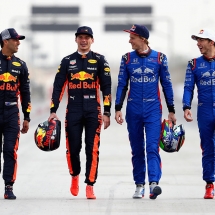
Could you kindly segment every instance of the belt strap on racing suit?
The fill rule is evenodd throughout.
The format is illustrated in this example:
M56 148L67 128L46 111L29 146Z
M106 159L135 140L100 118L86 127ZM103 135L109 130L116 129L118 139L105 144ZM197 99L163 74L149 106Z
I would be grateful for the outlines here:
M5 105L8 106L17 105L17 102L5 102Z

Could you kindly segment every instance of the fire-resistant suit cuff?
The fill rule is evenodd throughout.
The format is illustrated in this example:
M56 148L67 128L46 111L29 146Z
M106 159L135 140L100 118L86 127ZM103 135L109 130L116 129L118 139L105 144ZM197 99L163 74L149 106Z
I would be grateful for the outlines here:
M56 108L52 107L54 108L50 108L50 113L56 113L57 109L56 111Z
M183 109L184 112L187 108L188 109L190 110L192 108L188 106L184 106Z
M110 112L110 106L104 106L104 112Z
M115 111L121 111L122 107L121 105L115 105Z
M24 118L30 118L30 114L31 113L28 112L24 113Z
M172 106L168 106L168 111L174 113L175 115L175 110L174 105L170 105Z

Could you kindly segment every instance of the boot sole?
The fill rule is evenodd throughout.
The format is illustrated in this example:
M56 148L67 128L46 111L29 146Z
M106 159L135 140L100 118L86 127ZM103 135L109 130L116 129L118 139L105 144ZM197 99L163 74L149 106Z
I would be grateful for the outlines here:
M144 196L136 197L138 196L133 196L133 199L140 199L144 198Z
M158 195L160 195L162 192L161 188L158 186L157 186L153 189L153 193L154 194L150 195L150 199L156 199Z

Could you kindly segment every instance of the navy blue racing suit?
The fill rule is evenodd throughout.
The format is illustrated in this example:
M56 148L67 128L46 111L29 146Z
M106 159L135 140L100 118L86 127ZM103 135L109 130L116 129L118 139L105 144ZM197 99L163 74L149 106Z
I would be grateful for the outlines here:
M183 104L183 110L191 109L191 105L194 93L194 88L196 84L198 93L198 103L197 116L199 132L200 134L202 154L203 179L207 182L215 182L215 58L208 59L204 56L200 57L189 61L186 71L185 81L184 85Z
M150 49L147 54L140 54L136 51L125 54L122 58L118 78L118 84L115 105L115 110L120 111L121 110L128 86L129 82L130 82L128 98L127 97L126 118L127 126L132 153L133 175L135 184L145 184L146 163L145 146L146 145L148 172L149 182L159 182L161 175L161 159L159 153L159 144L161 128L162 112L161 101L159 89L159 79L162 86L167 105L169 112L175 112L174 107L173 92L167 60L166 56L163 54Z
M82 55L76 52L62 59L60 66L55 78L52 98L51 113L56 113L65 88L67 88L68 96L68 103L66 113L66 133L67 161L70 174L73 176L79 175L81 171L80 153L82 146L82 137L83 129L85 129L85 140L86 164L85 183L92 185L96 182L98 169L99 157L100 134L102 122L99 88L102 91L103 99L104 112L110 112L111 104L111 78L109 65L103 55L90 51L87 55Z
M1 152L3 144L3 156L4 160L3 171L3 178L6 185L11 185L15 182L16 178L17 166L17 152L19 143L20 129L20 118L18 102L19 96L21 103L22 107L22 111L24 115L24 119L29 120L30 112L31 108L30 93L30 83L28 70L25 62L24 62L15 56L9 57L3 55L1 50L0 52L0 144Z

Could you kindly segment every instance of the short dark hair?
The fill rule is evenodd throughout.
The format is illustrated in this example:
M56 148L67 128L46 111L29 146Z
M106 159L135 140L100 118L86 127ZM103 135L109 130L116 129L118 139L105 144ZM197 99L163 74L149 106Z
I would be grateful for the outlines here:
M3 48L4 44L4 43L1 39L0 44L1 42L1 48Z

